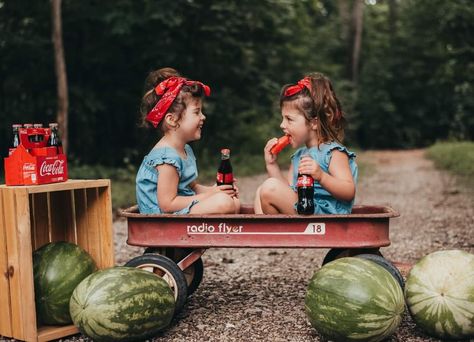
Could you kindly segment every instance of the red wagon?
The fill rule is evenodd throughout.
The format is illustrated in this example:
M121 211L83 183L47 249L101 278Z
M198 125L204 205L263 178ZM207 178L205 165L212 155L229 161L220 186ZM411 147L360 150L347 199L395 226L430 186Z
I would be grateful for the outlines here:
M183 215L161 214L144 215L139 213L136 206L121 211L121 215L127 218L128 228L128 245L147 247L144 254L129 261L126 265L145 269L163 277L173 290L175 295L177 312L184 306L187 297L197 289L203 277L203 265L201 257L207 248L214 247L245 248L331 248L324 260L323 264L343 256L360 256L376 262L386 268L399 282L403 288L403 279L398 269L380 255L379 248L390 245L389 234L389 219L400 215L391 208L384 206L355 206L350 215L255 215L252 206L242 205L240 214L218 215Z

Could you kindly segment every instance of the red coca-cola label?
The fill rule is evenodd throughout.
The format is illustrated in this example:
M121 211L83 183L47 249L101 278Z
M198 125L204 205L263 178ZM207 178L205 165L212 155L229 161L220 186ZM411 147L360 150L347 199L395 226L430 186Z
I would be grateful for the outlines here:
M5 181L7 185L30 185L43 184L66 181L68 179L67 162L65 154L57 154L57 149L53 147L49 147L33 148L28 150L21 144L14 149L11 155L4 160L5 170Z
M23 164L23 172L33 171L34 173L36 170L36 164L32 163L27 163Z
M46 160L44 160L41 165L40 168L39 173L40 171L40 176L49 176L60 175L64 173L64 165L65 161L63 160L54 160L54 161L50 163Z
M314 184L314 180L311 176L307 175L299 175L297 181L297 187L312 187Z
M234 176L233 178L233 173L222 173L218 172L216 177L217 183L226 184L233 184Z

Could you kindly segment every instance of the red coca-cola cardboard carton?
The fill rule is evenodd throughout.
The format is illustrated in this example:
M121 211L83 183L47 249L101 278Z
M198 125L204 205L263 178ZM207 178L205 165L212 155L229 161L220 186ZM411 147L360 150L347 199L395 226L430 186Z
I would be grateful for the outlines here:
M67 160L60 146L48 146L47 142L51 132L49 128L22 128L19 130L20 140L20 146L9 150L9 157L4 159L5 173L5 181L7 185L30 185L62 182L68 180L67 165Z

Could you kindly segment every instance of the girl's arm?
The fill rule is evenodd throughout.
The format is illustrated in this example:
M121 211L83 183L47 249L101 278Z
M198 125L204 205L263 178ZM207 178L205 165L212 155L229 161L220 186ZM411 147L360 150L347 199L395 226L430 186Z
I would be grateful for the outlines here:
M337 150L333 150L331 160L329 166L329 173L323 172L318 163L308 156L302 157L299 167L299 172L305 174L309 174L326 190L334 197L339 200L348 201L353 201L355 194L355 185L349 165L349 159L346 153Z
M235 192L230 185L226 185L211 187L209 191L192 196L178 196L177 193L179 179L177 171L175 167L167 164L163 164L156 167L160 175L158 179L157 190L158 201L161 209L165 212L173 212L178 211L188 206L194 200L201 200L209 197L218 192L222 191L231 195Z
M210 186L205 186L201 184L199 184L195 181L193 181L190 185L191 188L198 194L206 193L207 192L211 192L215 193L215 191L216 185ZM236 184L236 179L234 179L233 188L235 193L235 197L237 197L238 199L239 190Z
M193 181L190 185L191 188L198 194L204 193L210 191L212 191L212 188L215 186L206 186L199 184L195 181Z

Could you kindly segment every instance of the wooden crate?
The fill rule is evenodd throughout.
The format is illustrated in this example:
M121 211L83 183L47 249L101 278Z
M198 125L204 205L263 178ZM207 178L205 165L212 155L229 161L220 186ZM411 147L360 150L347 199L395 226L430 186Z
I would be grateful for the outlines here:
M35 309L32 252L48 242L65 241L76 243L89 252L101 269L114 266L114 254L110 181L106 179L96 180L72 180L62 183L28 186L0 186L0 335L26 341L48 341L79 332L73 325L59 327L38 325Z

